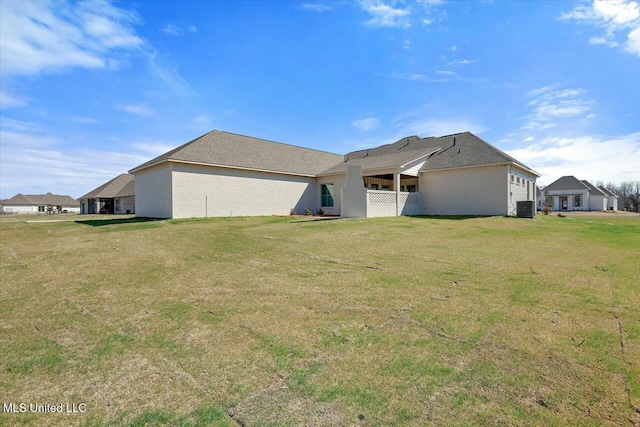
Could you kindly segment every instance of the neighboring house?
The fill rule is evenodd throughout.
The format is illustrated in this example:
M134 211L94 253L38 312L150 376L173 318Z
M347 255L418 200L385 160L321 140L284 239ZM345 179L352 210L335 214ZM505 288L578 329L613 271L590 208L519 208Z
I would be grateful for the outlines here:
M541 210L545 207L546 203L546 199L544 191L544 189L536 186L536 194L537 210Z
M611 206L613 210L617 210L617 198L614 194L594 186L589 182L585 180L579 180L573 176L563 176L548 186L544 189L546 197L551 200L551 206L554 210L565 211L597 211L606 210Z
M607 209L610 210L617 211L618 209L618 200L619 196L618 196L610 190L602 186L601 186L599 187L598 187L600 191L607 195L608 199L607 204Z
M2 205L2 209L5 214L47 214L70 213L79 213L80 209L80 205L78 201L67 195L55 195L50 192L46 194L34 195L24 195L20 193L9 199L3 201Z
M130 170L135 177L136 215L144 217L172 218L247 215L288 215L292 209L300 215L308 208L314 213L320 209L326 214L347 217L363 217L409 215L515 215L517 201L535 201L536 193L535 181L539 174L476 136L468 132L440 137L423 138L412 136L387 145L340 155L219 131L213 131Z
M135 213L135 203L134 180L133 174L123 173L86 194L80 198L81 206L81 213L86 214L128 214Z

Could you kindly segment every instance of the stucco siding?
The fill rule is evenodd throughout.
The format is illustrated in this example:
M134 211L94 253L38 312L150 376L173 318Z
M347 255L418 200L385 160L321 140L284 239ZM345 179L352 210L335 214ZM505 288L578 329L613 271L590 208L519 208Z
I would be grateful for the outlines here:
M318 178L316 186L317 188L317 197L316 206L322 208L326 215L342 215L342 207L341 203L342 197L342 190L346 182L346 174L338 174L340 175L325 176ZM329 207L321 207L321 191L320 188L322 184L333 184L334 192L333 200L334 204L333 208Z
M173 218L275 215L289 215L292 208L302 215L307 207L314 212L318 206L315 178L262 172L192 165L173 164L173 179ZM136 188L136 198L138 193Z
M134 184L135 188L135 211L137 216L142 217L167 218L172 217L172 168L170 164L165 166L136 172Z
M603 210L607 210L607 198L603 196L595 195L590 195L589 198L589 210L593 210L598 211Z
M419 187L421 213L429 215L506 215L508 202L508 166L492 166L484 167L421 172Z
M20 205L3 205L3 210L5 213L18 214L33 214L38 213L38 206Z

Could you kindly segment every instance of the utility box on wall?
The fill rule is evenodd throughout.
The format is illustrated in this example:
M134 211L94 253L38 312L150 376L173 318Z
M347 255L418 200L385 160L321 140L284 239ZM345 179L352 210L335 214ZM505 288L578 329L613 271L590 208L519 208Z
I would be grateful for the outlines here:
M534 218L536 210L534 201L517 201L516 204L517 210L516 208L517 217L526 218Z

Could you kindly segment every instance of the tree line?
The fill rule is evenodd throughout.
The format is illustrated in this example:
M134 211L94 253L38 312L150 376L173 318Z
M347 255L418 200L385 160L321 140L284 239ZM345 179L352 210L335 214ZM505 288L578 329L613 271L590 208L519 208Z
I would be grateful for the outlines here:
M596 187L604 187L618 196L618 210L636 212L640 212L640 181L631 181L623 182L618 185L611 183L604 184L601 180L596 182Z

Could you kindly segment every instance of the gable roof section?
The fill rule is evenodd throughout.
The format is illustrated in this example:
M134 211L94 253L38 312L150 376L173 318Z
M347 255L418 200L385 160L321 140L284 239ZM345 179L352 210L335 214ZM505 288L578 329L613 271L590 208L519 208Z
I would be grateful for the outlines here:
M407 164L415 161L432 153L438 149L438 147L434 148L430 148L416 149L408 151L398 151L390 153L351 158L340 163L327 170L323 171L320 175L329 175L343 173L347 171L347 165L357 165L361 166L363 171L393 168L399 168Z
M589 187L579 180L573 176L563 176L546 187L545 187L544 191L573 190L580 190L589 189Z
M113 198L130 196L134 195L134 176L128 173L123 173L98 187L86 194L80 197L80 199L95 198Z
M607 196L606 194L596 187L594 186L586 180L582 180L581 182L588 187L592 195L599 196Z
M618 198L618 196L614 193L605 187L601 186L599 187L598 187L600 191L607 195L607 196L614 197Z
M398 159L405 158L400 153L405 153L408 158L414 153L416 159L420 152L429 153L438 150L428 158L421 170L425 171L487 165L506 163L512 163L539 176L535 171L470 132L464 132L445 136L421 138L417 136L410 136L393 143L370 149L351 152L345 155L345 162L352 164L362 164L365 170L365 164L389 163L392 159L391 155L398 154ZM382 158L378 160L365 161L367 158ZM396 165L388 165L388 167L402 165L399 161Z
M79 206L79 202L68 195L55 195L50 192L46 194L34 195L24 195L20 193L11 198L4 201L3 205L19 205L36 206L41 205L64 206Z
M344 156L336 154L266 140L214 130L179 147L153 159L131 170L131 172L139 171L147 167L169 161L187 162L210 165L300 175L314 176L342 161Z

